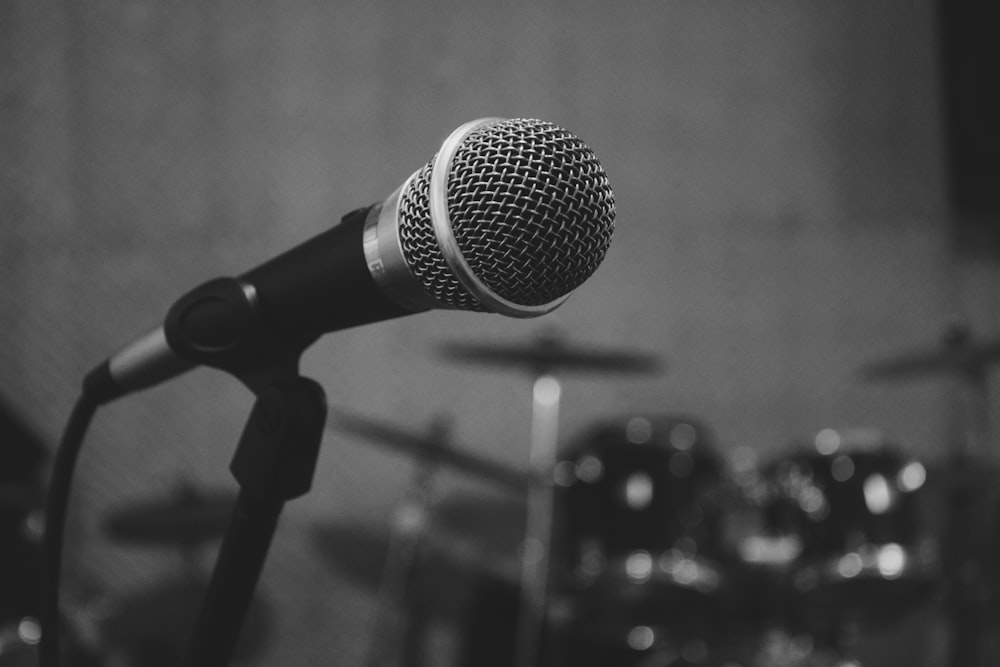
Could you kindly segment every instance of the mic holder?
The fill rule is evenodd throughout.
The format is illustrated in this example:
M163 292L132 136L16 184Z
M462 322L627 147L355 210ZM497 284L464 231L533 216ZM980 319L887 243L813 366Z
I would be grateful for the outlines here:
M223 540L209 586L204 598L188 653L183 663L184 667L217 667L228 665L233 654L282 510L285 502L305 494L310 489L326 419L326 400L322 387L313 380L295 375L270 381L260 390L237 447L230 469L240 487L237 502Z
M229 468L239 486L236 505L230 518L182 667L221 667L230 664L285 502L305 494L310 490L325 426L328 402L320 384L298 373L299 357L317 336L285 337L263 325L252 296L238 280L225 278L208 282L180 299L171 310L165 323L165 332L172 347L191 360L230 372L250 389L256 397ZM213 325L216 320L241 324L225 330Z

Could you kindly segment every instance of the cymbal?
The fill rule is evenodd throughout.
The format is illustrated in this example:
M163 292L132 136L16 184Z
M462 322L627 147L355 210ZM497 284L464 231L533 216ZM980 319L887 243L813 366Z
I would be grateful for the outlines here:
M654 355L629 350L601 347L571 345L551 336L543 336L528 344L477 343L452 342L441 347L443 357L462 363L472 363L515 370L524 370L541 374L560 371L602 373L651 373L660 371L660 363Z
M413 536L418 545L416 567L418 587L428 593L451 593L460 597L465 582L457 574L484 574L515 584L519 576L518 549L524 533L524 503L522 499L493 499L460 495L429 508L430 518L420 533ZM352 521L317 525L313 531L314 544L322 557L334 572L344 575L366 589L376 590L381 582L395 536L389 526Z
M863 379L877 381L905 381L921 377L936 376L956 376L976 380L992 365L1000 363L1000 340L979 342L971 341L966 336L954 335L935 348L914 351L868 364L860 369Z
M197 576L169 578L133 592L119 600L111 602L108 610L99 621L100 634L107 651L125 663L155 667L180 664L183 658L209 583L208 578ZM250 604L242 632L235 648L235 657L243 659L260 653L264 648L270 632L272 612L267 598L258 590Z
M433 424L426 434L413 433L405 429L333 408L330 412L329 426L338 428L384 444L394 449L411 455L424 462L446 464L458 470L477 476L514 491L523 491L527 489L530 477L527 473L474 454L464 449L449 445L443 424Z
M173 497L140 501L108 515L103 527L107 536L119 542L142 546L189 546L220 537L228 524L236 499L235 493L216 491L209 492L184 488Z

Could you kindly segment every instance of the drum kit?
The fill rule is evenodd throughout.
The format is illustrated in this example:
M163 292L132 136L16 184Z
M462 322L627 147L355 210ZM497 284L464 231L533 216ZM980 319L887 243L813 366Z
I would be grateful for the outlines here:
M965 428L939 464L922 460L877 428L822 429L769 462L726 456L700 419L680 414L627 414L595 423L555 451L554 445L561 373L654 373L662 368L654 356L629 351L580 347L547 337L525 345L447 344L440 351L450 361L525 373L534 378L530 466L519 469L492 461L450 441L442 421L419 433L355 414L336 412L329 427L377 442L420 463L414 482L389 527L321 525L316 535L320 553L334 571L378 592L379 613L387 609L397 624L375 625L368 664L485 666L664 667L879 667L904 663L965 667L996 663L990 640L1000 619L1000 583L990 561L1000 554L1000 531L992 527L999 505L990 490L998 485L981 446L989 437L982 412L964 413ZM987 371L1000 361L1000 343L979 343L952 331L940 347L878 361L859 370L861 381L900 383L926 378L953 378L973 394L972 405L984 410ZM487 483L489 493L434 494L432 477L444 467ZM430 655L425 644L436 616L456 636L449 660Z
M102 533L118 546L161 551L174 551L182 558L182 566L172 575L122 595L94 595L84 590L71 590L65 595L63 663L77 667L172 667L180 663L209 580L199 563L202 549L223 534L236 498L227 492L207 492L182 482L166 497L145 499L109 513L101 524ZM0 628L0 667L26 667L38 665L37 646L41 635L36 608L38 593L37 565L41 554L41 528L25 530L39 513L41 494L31 495L37 500L8 508L19 511L20 532L4 536L3 619ZM259 595L252 606L235 657L239 660L253 657L265 642L269 625L267 600Z
M388 525L320 523L313 534L316 551L331 570L376 594L377 608L365 667L443 665L462 667L608 667L874 667L901 663L899 646L866 651L863 636L902 624L923 610L934 610L947 648L924 662L949 667L995 664L997 652L990 642L1000 618L1000 571L991 564L1000 553L994 469L988 461L987 372L1000 361L1000 342L979 343L961 331L952 331L941 346L879 361L860 369L863 382L903 383L925 378L952 378L963 392L956 441L937 466L910 455L905 446L875 429L823 429L770 462L728 457L702 420L683 414L627 414L592 424L562 447L557 428L562 374L651 374L663 370L658 358L636 351L576 346L549 335L523 345L446 344L440 355L455 363L519 372L532 378L531 460L521 468L498 462L451 441L447 419L437 419L421 433L332 407L328 428L379 443L417 463L411 482ZM69 633L74 665L176 665L208 580L198 563L204 545L223 534L235 496L181 485L170 497L146 499L109 513L101 526L106 537L124 547L177 551L183 558L182 572L123 597L92 604L82 631ZM42 495L24 471L0 479L0 499L5 537L5 563L0 627L0 667L33 664L38 632L32 579L22 575L37 564L39 530L30 530ZM237 656L253 660L268 634L268 601L258 594ZM455 471L480 482L476 492L439 493L434 484L441 470ZM44 448L16 445L2 452L32 471L42 468ZM443 627L453 638L444 660L435 639ZM897 632L891 636L919 645L922 637ZM8 461L0 473L16 470Z

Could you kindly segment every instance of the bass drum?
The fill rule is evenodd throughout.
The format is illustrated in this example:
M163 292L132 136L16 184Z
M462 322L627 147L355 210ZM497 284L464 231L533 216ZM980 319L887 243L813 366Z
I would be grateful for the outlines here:
M870 627L891 623L920 604L930 602L939 574L938 546L927 521L925 499L927 469L920 461L908 456L876 430L839 431L825 430L796 452L766 467L765 476L770 484L762 512L767 533L793 546L787 583L795 608L790 616L803 625L799 630L834 641L847 625L858 622Z
M554 563L562 568L565 598L572 600L572 615L562 638L565 663L585 667L591 665L645 665L655 655L671 655L695 664L712 665L716 648L728 632L725 588L722 495L724 465L702 423L683 416L648 417L635 415L595 425L578 438L555 469L557 512Z

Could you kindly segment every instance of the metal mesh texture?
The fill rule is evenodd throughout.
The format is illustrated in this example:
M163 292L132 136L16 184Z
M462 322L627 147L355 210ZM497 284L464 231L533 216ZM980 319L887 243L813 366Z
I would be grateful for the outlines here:
M572 291L589 277L603 260L614 233L615 200L606 175L594 152L572 133L548 122L529 119L514 119L483 126L465 138L456 153L448 176L447 203L452 230L461 251L475 275L497 295L521 306L545 305ZM486 309L462 285L447 264L435 237L429 211L429 189L433 160L417 173L400 199L399 230L403 252L411 270L431 295L448 306L465 310Z

